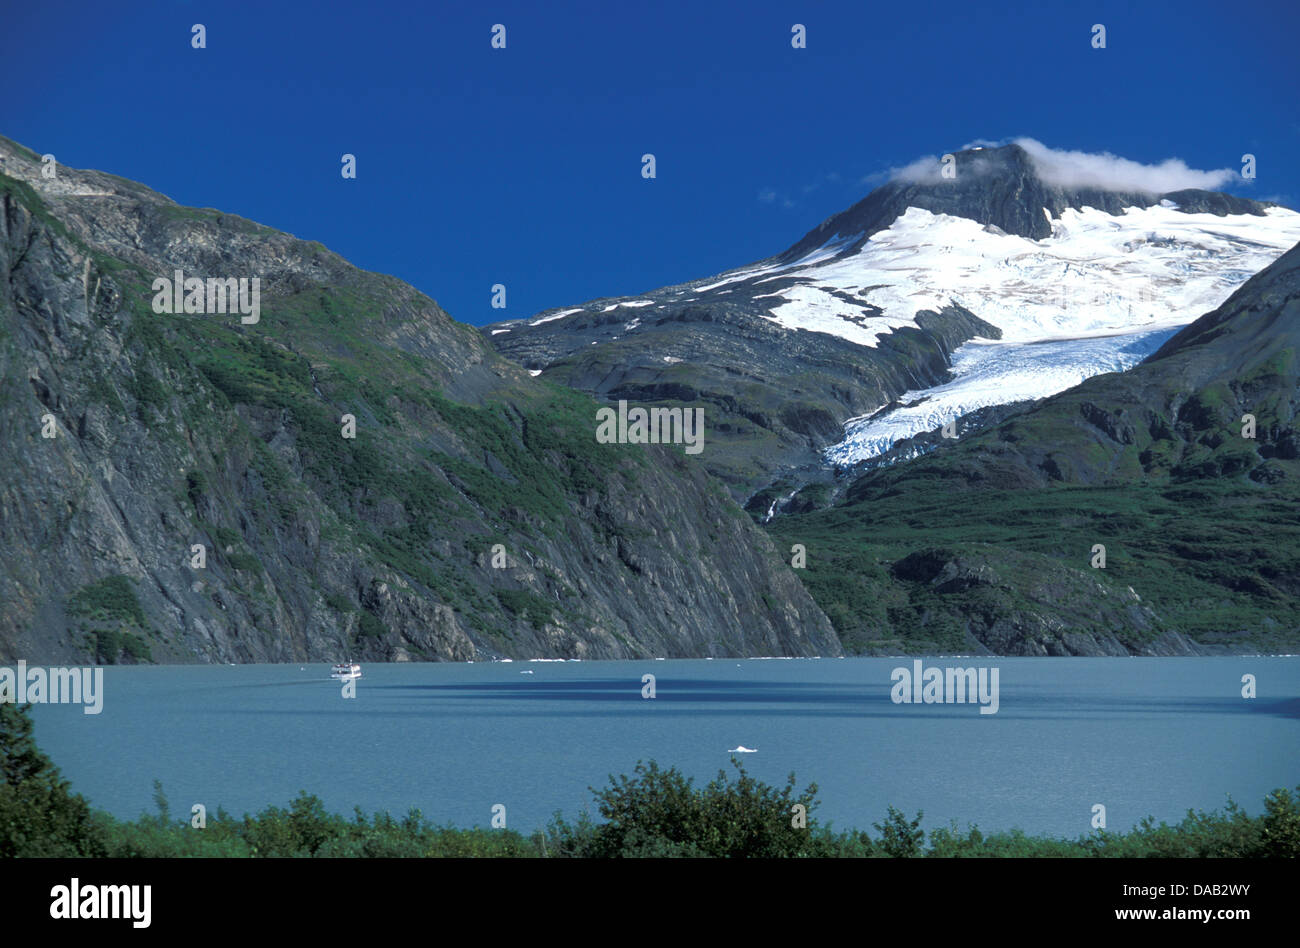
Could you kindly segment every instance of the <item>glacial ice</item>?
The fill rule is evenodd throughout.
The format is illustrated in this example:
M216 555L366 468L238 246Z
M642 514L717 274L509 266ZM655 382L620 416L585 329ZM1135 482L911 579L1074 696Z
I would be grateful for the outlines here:
M1269 208L1264 216L1188 214L1160 205L1113 215L1091 208L1064 211L1053 223L1053 236L1039 240L991 233L974 221L910 207L891 227L872 236L855 255L786 272L802 282L780 290L770 317L783 326L835 335L874 348L881 334L914 323L917 312L958 304L1003 331L1001 340L974 339L955 351L950 382L901 396L902 407L845 423L845 439L825 451L826 462L842 466L882 453L898 440L932 429L977 408L1052 395L1098 373L1130 369L1178 329L1216 307L1250 277L1300 241L1300 213L1280 208ZM852 305L830 291L852 294L862 305Z

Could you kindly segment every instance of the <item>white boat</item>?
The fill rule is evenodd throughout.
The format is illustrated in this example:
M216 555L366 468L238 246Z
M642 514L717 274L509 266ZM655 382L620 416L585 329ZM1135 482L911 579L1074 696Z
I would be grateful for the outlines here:
M354 680L361 677L361 665L354 663L334 664L331 678L338 680Z

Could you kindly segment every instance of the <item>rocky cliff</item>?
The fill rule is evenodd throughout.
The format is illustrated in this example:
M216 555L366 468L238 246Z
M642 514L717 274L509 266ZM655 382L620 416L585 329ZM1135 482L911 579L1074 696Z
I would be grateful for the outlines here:
M47 180L35 153L0 138L0 600L0 659L47 662L118 661L205 662L482 659L502 656L591 658L839 654L831 626L769 541L679 447L597 444L593 400L544 382L498 356L479 334L397 279L358 270L322 246L216 210L183 207L143 186L106 174L63 167ZM257 322L239 310L158 313L156 281L179 270L187 280L259 280Z

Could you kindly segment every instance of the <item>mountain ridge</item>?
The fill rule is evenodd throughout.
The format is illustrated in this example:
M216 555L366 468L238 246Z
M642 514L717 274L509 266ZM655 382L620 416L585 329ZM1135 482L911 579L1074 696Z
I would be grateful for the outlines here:
M35 152L0 139L0 401L0 440L8 462L0 479L0 591L9 607L0 621L0 658L68 662L197 661L480 660L504 657L627 658L841 653L829 623L763 535L679 449L595 444L595 401L538 380L497 355L473 328L453 321L436 303L395 278L359 271L321 246L218 211L188 208L126 179L62 166L46 180ZM245 326L238 316L154 313L151 281L176 269L197 278L260 278L261 319ZM355 416L355 439L344 438L343 415Z
M1003 146L970 148L952 153L954 177L933 176L929 181L891 180L846 210L831 216L774 259L792 262L842 235L853 239L837 252L842 257L858 251L870 236L886 228L910 207L967 218L1028 239L1041 239L1053 233L1048 218L1060 218L1063 210L1090 207L1115 215L1129 207L1149 207L1167 199L1185 213L1240 214L1262 215L1265 209L1278 205L1200 189L1181 189L1165 192L1127 189L1115 190L1092 187L1067 188L1046 183L1042 178L1032 156L1021 144L1011 143Z

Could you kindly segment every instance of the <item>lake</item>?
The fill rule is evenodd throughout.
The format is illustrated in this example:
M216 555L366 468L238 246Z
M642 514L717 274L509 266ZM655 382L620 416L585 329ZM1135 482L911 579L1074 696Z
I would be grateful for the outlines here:
M153 779L161 779L174 815L186 814L195 802L238 815L289 802L301 788L317 794L332 812L387 810L399 817L415 806L436 823L489 826L494 804L505 804L509 827L526 832L543 825L557 808L571 819L592 802L589 790L651 758L707 782L741 745L757 752L737 754L752 775L779 786L793 770L801 787L816 781L822 805L813 815L838 827L871 828L891 804L910 813L924 809L926 829L950 823L1072 837L1089 832L1093 804L1105 805L1109 830L1126 830L1147 815L1175 823L1189 808L1214 809L1231 797L1255 815L1270 789L1300 785L1300 658L1004 658L924 658L925 667L998 668L999 710L982 715L977 704L894 704L892 669L912 667L912 658L366 664L353 699L344 698L327 665L107 667L102 714L88 715L77 705L35 705L36 739L91 804L127 819L152 810ZM1258 697L1241 697L1244 674L1257 677ZM655 698L642 698L642 675L655 675Z

